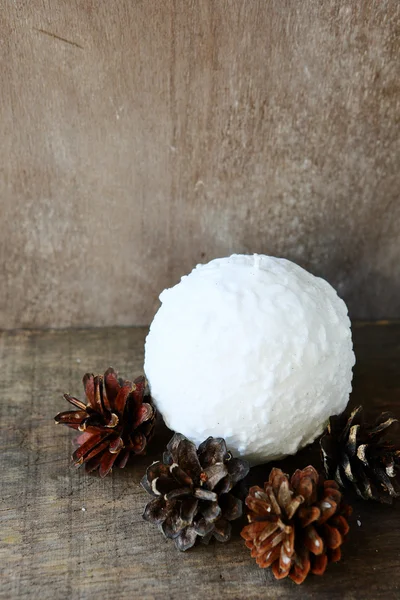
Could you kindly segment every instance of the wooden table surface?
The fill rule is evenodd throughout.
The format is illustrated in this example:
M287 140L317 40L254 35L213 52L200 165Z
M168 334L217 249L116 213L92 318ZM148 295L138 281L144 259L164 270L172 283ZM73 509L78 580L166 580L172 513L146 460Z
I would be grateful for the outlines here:
M111 364L125 377L132 377L142 371L145 328L116 328L112 329L4 332L0 334L1 376L0 380L1 472L0 541L0 598L6 600L17 598L64 599L163 599L182 598L239 599L284 598L369 599L400 598L400 501L392 508L359 501L355 502L349 537L343 549L343 561L329 566L324 577L310 576L301 587L288 580L275 582L269 570L259 570L239 536L240 524L236 525L231 543L197 547L184 554L178 553L171 542L164 539L156 528L142 520L142 511L148 497L138 484L147 465L158 458L171 433L160 423L159 436L146 457L140 457L135 463L103 480L70 467L73 431L53 425L53 415L67 408L61 394L67 391L82 397L81 378L86 370L102 372ZM400 414L400 323L358 324L353 327L357 361L351 405L361 403L373 417L383 409ZM319 460L315 445L278 464L287 470ZM269 471L268 466L255 468L251 474L251 483L264 481Z

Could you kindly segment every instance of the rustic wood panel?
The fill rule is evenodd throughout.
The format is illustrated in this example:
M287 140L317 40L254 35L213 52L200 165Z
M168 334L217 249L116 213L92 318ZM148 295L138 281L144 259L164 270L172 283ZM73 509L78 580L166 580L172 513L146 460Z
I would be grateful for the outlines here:
M123 599L164 600L187 598L240 599L307 599L315 598L353 600L393 599L400 596L400 505L390 508L360 501L355 502L349 538L343 549L343 561L329 567L323 578L311 577L300 588L289 581L276 582L269 571L258 569L238 535L240 524L236 526L234 538L228 544L202 545L182 555L153 527L142 520L141 513L148 496L138 485L146 466L159 457L170 433L159 425L159 436L147 456L104 480L71 469L69 461L73 431L54 425L52 416L66 405L60 395L66 391L81 395L81 376L87 370L103 371L111 363L120 368L121 375L131 376L142 371L145 328L115 328L99 330L4 332L0 335L0 359L3 374L0 379L1 491L0 520L0 598L6 600L22 599L61 600ZM351 405L362 402L372 416L383 410L399 411L400 324L383 326L356 325L353 333L357 360ZM316 448L312 447L279 464L289 470L319 459ZM252 471L252 482L262 483L270 467L258 467Z
M397 317L400 313L400 201L399 79L400 7L398 0L303 0L115 0L111 2L90 0L0 0L0 259L2 283L0 287L0 328L148 324L156 308L158 293L199 262L234 252L262 252L289 257L329 280L349 304L352 316L360 318Z

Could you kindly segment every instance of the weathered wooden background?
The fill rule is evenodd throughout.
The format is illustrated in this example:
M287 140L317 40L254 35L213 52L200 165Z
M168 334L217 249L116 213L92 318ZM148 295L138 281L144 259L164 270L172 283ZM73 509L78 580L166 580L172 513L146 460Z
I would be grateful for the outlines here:
M156 308L158 293L199 262L234 252L262 252L285 256L326 277L347 301L353 318L394 317L400 315L400 137L399 133L400 75L400 2L396 0L134 0L0 0L0 328L129 324L149 323Z

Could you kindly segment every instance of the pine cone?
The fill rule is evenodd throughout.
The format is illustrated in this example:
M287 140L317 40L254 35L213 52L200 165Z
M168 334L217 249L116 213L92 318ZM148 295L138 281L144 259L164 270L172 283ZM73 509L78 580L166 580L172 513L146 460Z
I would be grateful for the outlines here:
M152 434L155 421L155 411L148 393L145 379L142 375L133 382L118 379L117 373L110 367L103 376L86 373L83 381L87 404L67 394L64 395L65 399L79 409L60 413L54 418L57 424L65 424L72 428L83 432L77 440L79 446L72 456L75 465L79 466L84 463L87 473L99 469L100 477L105 477L111 470L114 464L122 469L126 464L130 454L144 454L146 446Z
M176 433L170 441L163 456L163 461L153 463L148 469L141 483L145 490L155 498L147 504L143 516L145 520L158 525L167 538L174 539L176 547L183 552L194 545L199 535L205 544L214 536L218 541L225 542L229 540L231 531L231 521L242 515L242 501L229 493L235 485L247 475L250 467L246 461L234 457L227 451L224 439L210 437L201 444L197 451L195 445L182 435Z
M251 555L261 568L271 567L276 580L289 576L296 584L301 584L310 572L319 575L323 574L329 561L340 561L341 553L340 547L349 529L347 518L351 513L351 509L342 503L342 496L335 481L324 481L311 465L303 470L297 470L290 479L279 469L273 468L263 489L257 486L252 487L246 500L249 511L248 518L250 524L244 527L241 534L246 541L246 546L252 550Z
M320 440L325 470L328 477L335 479L340 486L347 488L353 488L359 496L366 500L373 499L385 503L391 504L394 498L400 496L400 442L390 443L387 438L397 426L398 420L387 412L381 414L372 426L364 423L363 410L360 405L351 414L349 418L345 415L331 418L327 431Z

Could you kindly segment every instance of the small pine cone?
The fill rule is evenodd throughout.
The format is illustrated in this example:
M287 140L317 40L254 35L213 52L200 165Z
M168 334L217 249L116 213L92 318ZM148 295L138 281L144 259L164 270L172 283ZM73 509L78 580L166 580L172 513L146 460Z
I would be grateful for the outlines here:
M163 456L163 461L153 463L148 469L141 483L145 490L155 498L148 503L143 514L144 519L159 526L165 537L173 539L177 548L182 552L194 546L198 535L205 544L214 536L218 541L225 542L229 540L231 531L231 521L240 517L242 513L242 501L230 493L233 487L247 475L250 467L246 461L234 457L227 451L224 439L210 437L201 444L197 451L195 445L182 435L176 433L170 441Z
M87 404L67 394L64 395L65 399L79 410L59 413L55 418L56 424L64 424L83 433L77 439L78 447L71 457L77 467L84 463L87 473L98 469L101 477L105 477L111 470L114 465L121 468L125 467L130 454L144 454L147 443L151 437L155 422L155 412L147 387L145 378L141 376L132 382L119 379L113 369L109 368L103 376L86 373L83 381Z
M303 583L309 572L319 575L323 574L328 563L339 561L341 557L341 546L349 529L347 518L351 513L351 509L342 503L342 496L335 481L325 481L311 465L302 470L297 470L290 479L279 469L273 468L263 489L257 486L252 487L246 500L249 524L243 528L241 534L257 563L262 568L272 567L272 572L277 580L288 576L297 584Z
M331 418L327 431L322 437L320 442L325 470L327 477L334 478L343 488L353 488L359 496L366 500L370 499L377 500L383 503L391 504L395 498L400 496L400 440L388 440L389 435L394 434L399 421L387 412L381 414L373 425L365 424L363 416L363 410L360 405L351 414L349 418L345 415Z

